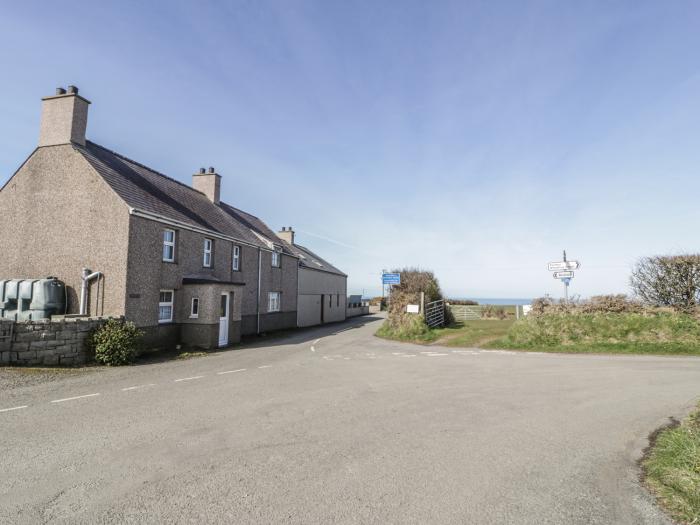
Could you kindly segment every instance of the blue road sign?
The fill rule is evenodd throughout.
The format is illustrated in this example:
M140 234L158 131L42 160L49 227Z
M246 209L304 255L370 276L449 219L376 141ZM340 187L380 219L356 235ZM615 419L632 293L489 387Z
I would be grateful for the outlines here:
M400 278L400 273L386 273L382 274L382 283L385 285L399 285L401 281Z

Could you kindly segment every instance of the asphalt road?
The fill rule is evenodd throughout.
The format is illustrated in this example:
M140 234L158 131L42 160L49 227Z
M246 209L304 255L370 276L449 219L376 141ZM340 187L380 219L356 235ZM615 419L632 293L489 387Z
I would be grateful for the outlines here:
M306 331L256 347L189 360L48 376L46 380L6 383L0 392L0 523L403 523L624 523L668 523L639 483L636 461L649 433L671 416L683 416L700 394L700 358L552 355L423 347L383 341L372 336L378 321L373 318Z

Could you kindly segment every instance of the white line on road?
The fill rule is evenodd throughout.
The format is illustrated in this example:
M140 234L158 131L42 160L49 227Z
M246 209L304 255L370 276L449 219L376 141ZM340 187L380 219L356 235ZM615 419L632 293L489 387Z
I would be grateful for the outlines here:
M311 346L311 351L314 352L316 351L314 346Z
M29 407L25 405L26 406L20 406L9 408L4 409L0 409L0 413L5 412L13 411L23 409Z
M85 398L91 397L98 396L101 394L99 393L92 393L94 394L90 394L78 396L67 398L52 400L51 403L58 403L75 400Z
M429 357L438 356L445 356L450 355L447 353L430 353L425 355Z
M130 391L134 390L151 386L155 386L155 384L148 384L144 385L140 385L123 388L120 390L125 391Z
M194 377L190 377L182 378L174 380L174 382L179 382L193 380L199 379L205 377L203 376L192 376Z
M243 368L245 369L241 369L231 370L227 371L217 372L217 375L220 375L233 373L245 371L247 369Z
M270 365L264 365L257 367L260 369L269 368L272 366Z
M315 345L320 341L320 337L319 339L317 339L311 344Z

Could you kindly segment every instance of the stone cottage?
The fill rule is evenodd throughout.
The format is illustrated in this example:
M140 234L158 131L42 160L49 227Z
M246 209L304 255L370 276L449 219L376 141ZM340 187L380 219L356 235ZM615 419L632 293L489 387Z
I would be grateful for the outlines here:
M258 218L220 200L221 177L214 168L200 169L192 177L191 187L86 139L89 101L79 94L78 88L71 86L43 99L39 145L0 190L0 206L5 220L0 221L0 276L5 279L56 276L67 284L69 314L124 316L145 331L149 343L159 347L179 342L206 347L226 346L244 335L297 326L300 263L316 265L307 259L322 260L276 235ZM339 310L329 318L341 320L339 305L346 303L344 297L330 299ZM345 287L333 282L333 294L345 294ZM333 268L336 276L345 275Z

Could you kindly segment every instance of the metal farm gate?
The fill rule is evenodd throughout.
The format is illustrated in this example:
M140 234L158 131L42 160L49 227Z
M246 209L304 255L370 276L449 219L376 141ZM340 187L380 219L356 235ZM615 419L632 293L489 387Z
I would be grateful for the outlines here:
M481 309L479 306L465 305L450 305L449 307L451 312L453 316L456 321L460 321L477 320L481 319Z
M425 304L425 320L427 325L432 328L445 325L445 308L444 299Z

